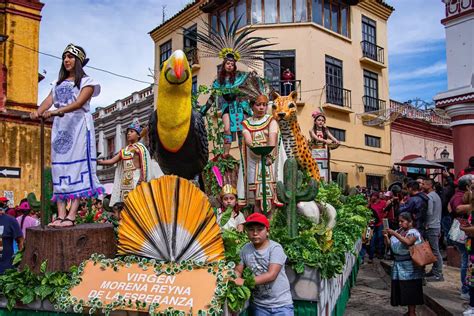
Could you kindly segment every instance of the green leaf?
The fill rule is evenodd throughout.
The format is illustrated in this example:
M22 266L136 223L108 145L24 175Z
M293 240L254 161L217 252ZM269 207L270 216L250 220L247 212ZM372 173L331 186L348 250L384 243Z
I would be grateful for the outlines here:
M45 273L47 268L47 260L46 260L42 262L40 268L40 273Z

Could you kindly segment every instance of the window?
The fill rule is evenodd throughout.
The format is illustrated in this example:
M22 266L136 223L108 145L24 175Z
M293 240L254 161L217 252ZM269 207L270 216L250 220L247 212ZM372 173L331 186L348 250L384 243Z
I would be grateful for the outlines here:
M306 22L308 18L307 17L307 0L295 0L295 6L296 4L295 11L295 15L294 22Z
M362 41L361 45L362 45L363 56L370 58L377 61L378 60L376 40L376 22L362 15Z
M172 52L172 41L170 40L164 43L165 44L160 45L160 69L165 61L171 56Z
M330 133L338 140L342 142L345 142L346 140L346 132L345 130L336 128L328 127Z
M293 0L280 0L280 23L284 23L293 22ZM265 10L266 12L267 8L265 5Z
M376 44L376 23L375 21L364 16L362 16L362 37L363 41L366 41L373 44Z
M277 21L277 0L264 0L264 23L276 23Z
M210 27L211 25L212 30L217 31L218 31L218 26L217 15L212 15L211 18L211 22Z
M339 174L342 172L331 172L331 180L334 182L338 181L337 180L338 173ZM346 175L347 178L348 174L346 173L342 173Z
M364 108L365 112L376 111L380 109L378 97L378 74L365 70L364 71Z
M236 16L236 20L240 18L240 21L238 25L238 28L240 28L246 25L247 24L246 9L246 0L240 0L237 4L235 8L236 12L235 11Z
M380 176L366 175L366 187L372 191L372 190L379 191L382 189L382 181L383 177Z
M257 24L262 22L262 0L252 0L252 5L251 9L252 13L252 24Z
M192 79L192 92L193 94L197 93L198 89L198 87L197 76L193 76Z
M115 152L115 137L111 137L107 139L107 152L108 158L112 158Z
M313 22L323 26L326 28L345 36L349 36L349 9L350 7L347 0L312 0L312 12Z
M380 148L381 146L381 138L379 137L369 135L365 135L365 144L366 146Z
M283 72L288 68L292 74L295 75L295 51L273 51L273 52L265 54L264 73L265 80L267 80L273 89L282 95L289 95L291 91L296 90L296 80L289 81L287 80L283 81L282 78Z
M190 65L197 64L198 62L197 55L197 25L195 24L189 28L184 30L183 35L183 49L190 64Z
M326 72L326 92L327 102L332 104L343 105L343 82L342 61L332 57L326 55L326 64L325 68Z

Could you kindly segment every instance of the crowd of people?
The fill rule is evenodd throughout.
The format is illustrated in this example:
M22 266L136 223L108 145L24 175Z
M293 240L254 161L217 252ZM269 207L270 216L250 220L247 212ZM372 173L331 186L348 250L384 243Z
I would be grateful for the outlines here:
M368 264L373 263L374 257L393 260L391 300L392 305L408 306L407 315L416 315L415 306L423 304L423 285L427 282L444 282L442 250L453 245L459 252L461 257L460 282L460 298L470 301L469 306L463 315L474 315L474 281L471 261L474 262L473 251L471 247L471 237L474 237L474 224L471 220L471 213L474 209L474 156L469 159L469 166L461 172L456 180L453 174L444 171L442 175L442 182L437 182L430 178L419 177L415 180L404 181L402 185L393 185L389 191L367 193L368 206L374 216L363 235L363 248L360 254L363 261L368 251ZM433 254L436 259L430 271L426 271L424 267L418 267L413 263L409 250L411 246L424 242L428 241Z

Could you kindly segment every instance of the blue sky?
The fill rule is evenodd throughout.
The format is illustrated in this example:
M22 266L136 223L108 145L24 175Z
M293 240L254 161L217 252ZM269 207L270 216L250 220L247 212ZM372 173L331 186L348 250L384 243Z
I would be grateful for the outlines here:
M390 94L391 98L400 101L406 101L418 98L430 102L436 94L447 89L445 42L445 30L440 21L444 16L444 4L439 0L389 0L385 1L396 8L389 20L388 29L388 38Z
M164 1L160 0L77 0L73 1L55 0L44 0L40 33L40 51L59 56L67 44L72 42L84 47L90 60L89 65L149 82L153 81L150 70L154 65L154 44L147 33L162 22L162 5L166 4L166 16L171 16L187 4L189 0ZM444 13L444 6L440 0L385 0L396 9L389 20L388 30L389 44L390 97L394 100L405 101L416 98L429 101L439 92L446 90L445 34L444 28L440 23ZM93 107L111 105L115 100L124 98L134 91L144 89L148 85L120 78L94 70L86 68L86 72L102 84L102 94L92 102ZM39 85L39 103L48 94L51 87L50 83L56 79L60 64L59 60L40 55L39 72L46 71L45 78Z

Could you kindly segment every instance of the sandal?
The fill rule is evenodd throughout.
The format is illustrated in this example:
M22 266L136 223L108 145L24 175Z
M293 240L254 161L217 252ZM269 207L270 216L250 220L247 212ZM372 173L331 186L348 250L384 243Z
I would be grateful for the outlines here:
M72 225L68 225L64 226L65 225L58 226L61 227L71 227L75 226L75 220L69 219L70 218L66 218L62 220L61 223L68 222L72 223L70 224Z
M51 227L58 227L58 225L54 224L54 223L59 221L60 223L65 219L58 217L55 219L46 226Z

